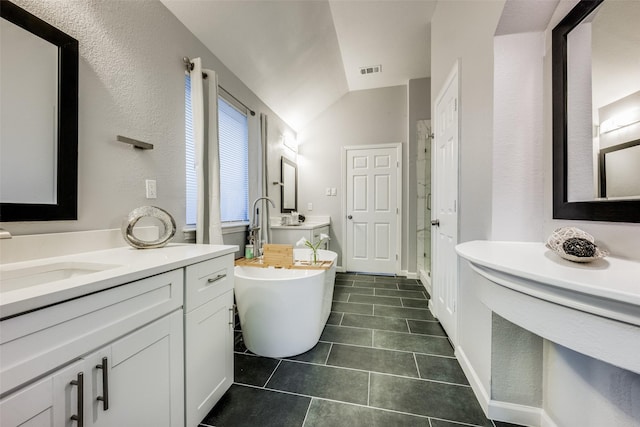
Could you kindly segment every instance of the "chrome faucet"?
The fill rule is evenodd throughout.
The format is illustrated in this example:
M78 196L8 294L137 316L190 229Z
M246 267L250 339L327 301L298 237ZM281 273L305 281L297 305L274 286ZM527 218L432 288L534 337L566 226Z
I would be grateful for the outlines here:
M2 228L0 228L0 239L11 239L12 237L12 236L9 231L6 230Z
M261 252L261 242L259 237L259 233L260 227L257 225L255 216L256 214L256 209L258 202L262 200L267 200L275 209L275 204L270 198L266 197L260 197L255 200L253 204L252 217L251 222L249 228L249 240L253 243L254 247L254 252L255 256L260 256Z

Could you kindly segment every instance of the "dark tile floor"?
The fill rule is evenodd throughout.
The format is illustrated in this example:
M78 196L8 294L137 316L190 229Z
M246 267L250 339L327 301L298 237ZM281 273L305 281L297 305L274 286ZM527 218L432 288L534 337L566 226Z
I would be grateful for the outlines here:
M428 297L417 280L393 277L347 274L337 274L332 312L318 344L306 353L286 359L274 359L256 356L244 347L240 330L236 334L235 359L235 383L201 423L201 427L270 427L346 426L351 427L419 427L502 426L485 417L455 357L445 332L428 310Z

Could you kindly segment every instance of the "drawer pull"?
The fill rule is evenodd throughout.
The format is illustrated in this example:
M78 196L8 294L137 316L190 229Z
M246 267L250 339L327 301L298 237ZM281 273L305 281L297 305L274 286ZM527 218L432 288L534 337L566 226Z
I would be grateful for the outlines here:
M103 410L105 411L109 409L109 392L108 381L109 383L108 376L108 361L107 357L102 357L102 363L96 366L97 369L101 369L102 373L103 395L97 397L97 400L103 402Z
M215 277L211 278L210 278L206 281L209 283L214 283L222 279L226 278L226 274L220 274Z
M83 427L83 406L84 385L83 372L79 372L77 375L77 380L73 380L69 383L72 385L77 386L77 414L72 415L70 418L72 420L77 421L77 427Z

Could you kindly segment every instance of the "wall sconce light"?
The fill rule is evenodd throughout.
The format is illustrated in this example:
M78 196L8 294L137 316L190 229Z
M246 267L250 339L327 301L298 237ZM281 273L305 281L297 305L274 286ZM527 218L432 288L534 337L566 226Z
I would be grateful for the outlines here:
M600 125L600 133L602 134L614 131L627 126L631 125L635 123L640 122L640 107L636 107L636 108L625 111L610 118L604 121Z
M292 151L292 152L297 154L298 150L298 145L296 139L296 137L291 134L287 132L288 133L284 133L282 137L283 145Z

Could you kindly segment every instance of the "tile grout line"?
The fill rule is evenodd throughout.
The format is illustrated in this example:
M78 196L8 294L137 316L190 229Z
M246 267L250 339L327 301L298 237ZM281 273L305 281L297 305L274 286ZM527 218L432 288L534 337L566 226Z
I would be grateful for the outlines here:
M450 356L433 353L424 353L419 351L407 350L401 350L392 348L380 347L376 347L365 345L356 344L341 342L336 342L320 340L319 342L328 343L334 343L340 345L350 346L355 347L369 349L373 349L387 351L393 351L401 353L414 353L434 357L438 357L448 359L455 359L457 360L455 356ZM262 357L262 356L253 355L253 356ZM238 354L243 354L242 352ZM312 363L311 361L307 363Z
M372 373L380 375L384 375L410 380L423 381L468 388L472 387L468 384L462 384L426 378L419 378L385 372L371 371L364 369L360 369L335 365L321 365L321 364L304 361L288 359L281 359L280 362L285 361L291 363L295 363L320 367L348 370L350 371ZM285 391L279 389L265 387L260 387L256 386L256 388L279 391ZM250 384L236 383L244 385L251 386Z
M367 396L367 406L370 407L370 403L371 379L371 371L369 371L368 376Z
M359 326L343 325L342 324L338 325L329 325L329 324L325 326L332 326L345 328L360 329L376 330L386 332L398 333L403 334L418 336L424 336L438 338L448 338L448 336L444 335L423 334L410 332L399 331L395 331L386 329L372 328L363 327ZM400 320L402 318L389 318L392 319L396 319ZM342 313L344 314L353 314L355 313ZM417 320L415 319L404 319L407 320ZM367 314L362 316L368 316ZM376 317L382 317L381 315ZM343 318L340 322L342 323Z
M325 366L330 366L328 365L327 365L329 357L330 357L331 352L333 348L334 343L332 341L330 344L329 352L328 350L327 356L324 363Z
M312 402L313 402L314 398L312 397L309 402L309 404L307 410L305 414L305 416L301 425L301 427L304 427L305 424L309 413Z
M417 377L422 379L420 371L415 352L413 354L414 363L415 363L418 375L419 376Z
M283 360L284 359L279 359L279 361L277 365L274 369L269 377L263 385L262 388L265 389L268 383L275 373L278 368L281 364Z

